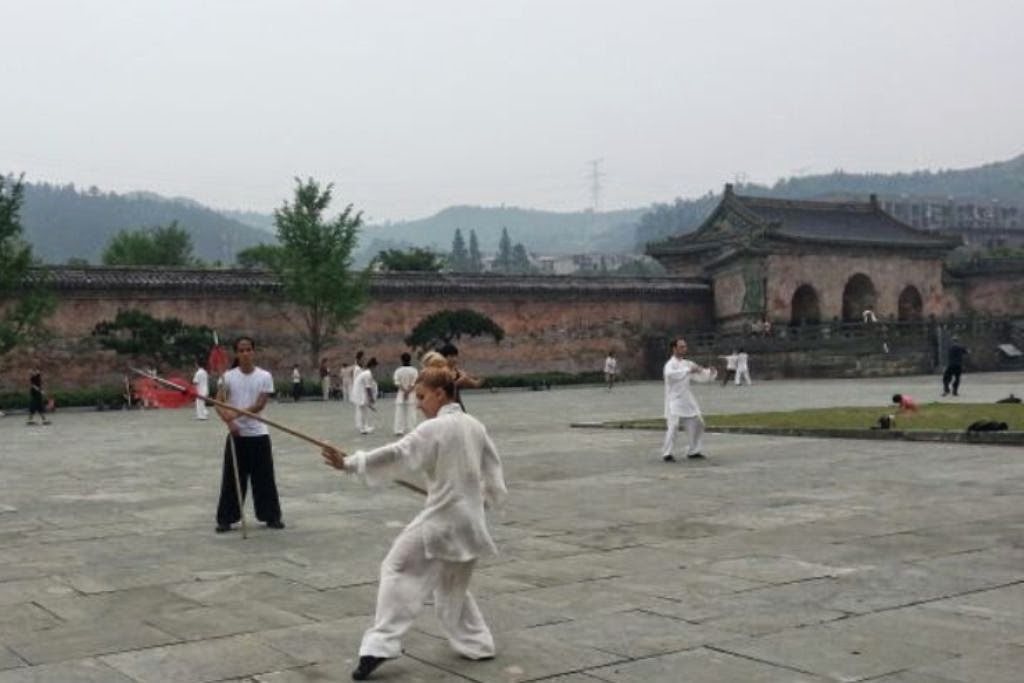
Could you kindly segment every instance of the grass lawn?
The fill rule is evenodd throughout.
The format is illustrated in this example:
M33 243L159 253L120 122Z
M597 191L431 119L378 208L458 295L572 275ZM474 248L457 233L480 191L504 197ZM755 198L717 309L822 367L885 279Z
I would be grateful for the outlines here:
M896 413L894 406L881 405L877 407L846 407L798 410L794 411L712 415L704 416L708 427L754 427L820 429L867 429L877 424L878 418L883 415ZM943 430L964 431L968 425L978 420L993 420L1007 423L1011 431L1024 431L1024 404L923 403L916 414L897 414L895 430ZM664 428L664 419L631 421L630 426L641 427Z

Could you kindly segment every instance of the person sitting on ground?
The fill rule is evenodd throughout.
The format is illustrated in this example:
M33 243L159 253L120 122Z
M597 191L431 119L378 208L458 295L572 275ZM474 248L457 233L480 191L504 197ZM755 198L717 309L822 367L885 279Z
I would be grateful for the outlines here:
M894 394L892 397L892 403L896 404L898 413L904 414L917 412L918 406L911 396L906 394Z

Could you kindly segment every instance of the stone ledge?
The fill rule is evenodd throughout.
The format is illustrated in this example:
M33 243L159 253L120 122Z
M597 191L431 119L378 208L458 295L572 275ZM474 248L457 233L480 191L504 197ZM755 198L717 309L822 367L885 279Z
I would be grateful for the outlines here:
M705 431L710 433L743 434L778 436L824 438L916 441L927 442L945 442L987 445L1024 445L1024 431L987 432L969 433L965 431L939 430L888 430L852 429L775 428L763 427L709 427ZM569 424L573 428L611 429L632 429L656 431L663 431L665 426L648 423L613 422L576 422Z

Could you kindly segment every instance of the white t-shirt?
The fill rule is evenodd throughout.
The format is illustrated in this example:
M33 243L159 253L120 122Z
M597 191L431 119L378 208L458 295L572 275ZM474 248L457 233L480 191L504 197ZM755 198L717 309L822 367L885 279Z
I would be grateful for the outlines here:
M232 407L247 409L257 402L261 394L273 394L274 388L272 375L267 371L255 366L250 374L243 373L240 368L233 368L223 375L224 386L227 393L227 401ZM267 426L261 422L248 417L240 416L235 421L241 436L260 436L270 434Z
M609 356L605 358L604 369L604 373L613 375L617 373L617 360L613 356Z
M418 377L418 372L415 367L407 366L400 366L394 371L393 380L397 388L396 403L403 404L414 404L416 400L414 392L412 390ZM402 389L409 392L407 396L403 399Z
M207 371L201 367L197 369L191 383L196 387L196 391L198 395L204 397L208 396L209 390L209 380Z
M376 384L370 369L362 369L357 372L354 379L352 389L352 401L356 406L368 404L367 393L368 387L373 394L374 400L376 397Z

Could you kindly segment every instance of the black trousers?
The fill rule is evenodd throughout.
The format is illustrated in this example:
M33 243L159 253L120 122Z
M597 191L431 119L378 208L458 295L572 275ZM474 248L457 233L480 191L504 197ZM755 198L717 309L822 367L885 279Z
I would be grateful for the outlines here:
M957 365L951 365L946 368L943 377L943 384L944 392L949 392L951 387L954 395L958 394L958 390L960 385L962 371L962 367Z
M250 437L235 437L236 449L243 502L246 496L249 478L252 480L253 495L256 518L263 522L272 522L281 520L282 516L275 479L271 443L269 435ZM242 519L235 484L230 447L230 441L225 442L221 489L216 518L218 524L227 525L237 522ZM227 439L234 438L229 434Z

